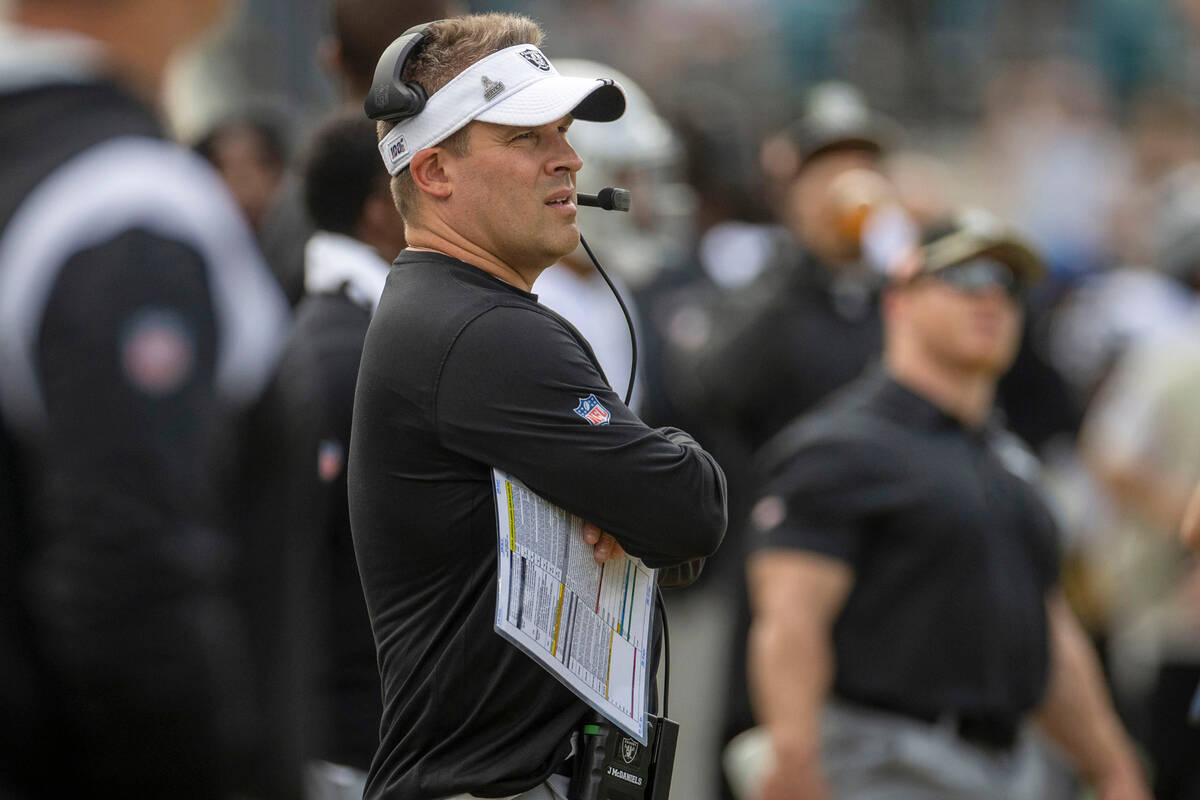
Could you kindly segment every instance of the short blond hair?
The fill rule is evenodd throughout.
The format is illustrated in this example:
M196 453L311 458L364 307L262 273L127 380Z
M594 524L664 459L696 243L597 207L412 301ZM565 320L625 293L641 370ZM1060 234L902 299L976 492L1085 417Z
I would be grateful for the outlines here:
M430 97L458 74L474 63L500 50L520 44L541 45L544 36L540 26L531 19L520 15L501 13L485 13L460 16L441 21L427 29L423 43L407 61L401 79L420 84ZM391 179L390 188L395 205L407 226L416 223L419 192L407 168ZM468 124L437 144L457 155L468 154ZM393 121L382 121L377 124L377 137L381 140L397 123Z

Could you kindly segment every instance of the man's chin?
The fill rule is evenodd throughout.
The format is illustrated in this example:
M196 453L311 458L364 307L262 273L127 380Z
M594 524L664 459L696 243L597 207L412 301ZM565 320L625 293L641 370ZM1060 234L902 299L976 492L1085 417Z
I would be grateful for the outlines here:
M563 237L561 243L556 243L556 254L554 258L555 263L570 255L580 248L581 237L580 232L576 226L571 224L571 235Z

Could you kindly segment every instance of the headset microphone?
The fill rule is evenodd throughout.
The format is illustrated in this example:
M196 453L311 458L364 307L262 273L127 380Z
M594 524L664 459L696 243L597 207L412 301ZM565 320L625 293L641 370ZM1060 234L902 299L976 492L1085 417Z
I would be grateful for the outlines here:
M612 281L597 259L584 238L580 236L581 245L610 289L626 319L630 335L631 347L631 369L624 400L626 405L630 404L637 366L637 340L633 322L627 307ZM584 207L595 207L607 210L629 211L631 202L629 189L607 187L600 190L596 196L577 192L577 205Z
M595 195L590 195L581 193L577 193L577 205L588 207L596 207L606 210L612 210L628 212L631 206L631 196L629 190L620 188L607 187L602 189Z

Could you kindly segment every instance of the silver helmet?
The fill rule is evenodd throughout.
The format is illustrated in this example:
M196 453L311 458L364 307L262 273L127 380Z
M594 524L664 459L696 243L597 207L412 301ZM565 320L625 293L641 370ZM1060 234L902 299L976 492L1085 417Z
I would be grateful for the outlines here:
M625 91L626 111L620 119L602 126L579 121L571 127L568 139L585 163L578 179L578 190L594 194L606 186L617 186L631 190L633 206L628 214L581 208L578 227L606 268L611 268L633 287L645 284L664 266L684 257L694 235L695 191L683 181L684 148L680 138L656 110L648 95L629 77L604 64L581 59L554 59L554 65L562 75L591 77L598 75L615 79ZM574 256L587 260L581 249Z

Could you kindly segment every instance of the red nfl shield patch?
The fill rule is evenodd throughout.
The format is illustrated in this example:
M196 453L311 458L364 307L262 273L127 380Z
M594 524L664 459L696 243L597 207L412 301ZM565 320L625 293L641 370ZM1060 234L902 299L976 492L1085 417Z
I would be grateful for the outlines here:
M325 440L320 443L318 454L317 469L319 478L324 482L331 482L341 474L344 464L345 451L342 445L338 442L330 440Z
M598 426L608 424L611 418L611 414L600 402L593 393L584 398L580 398L578 407L574 409L575 413L587 420L590 424Z
M176 310L149 308L137 312L126 326L121 346L121 363L126 377L132 385L145 394L155 398L165 397L179 390L193 374L194 349L190 329L181 315Z

